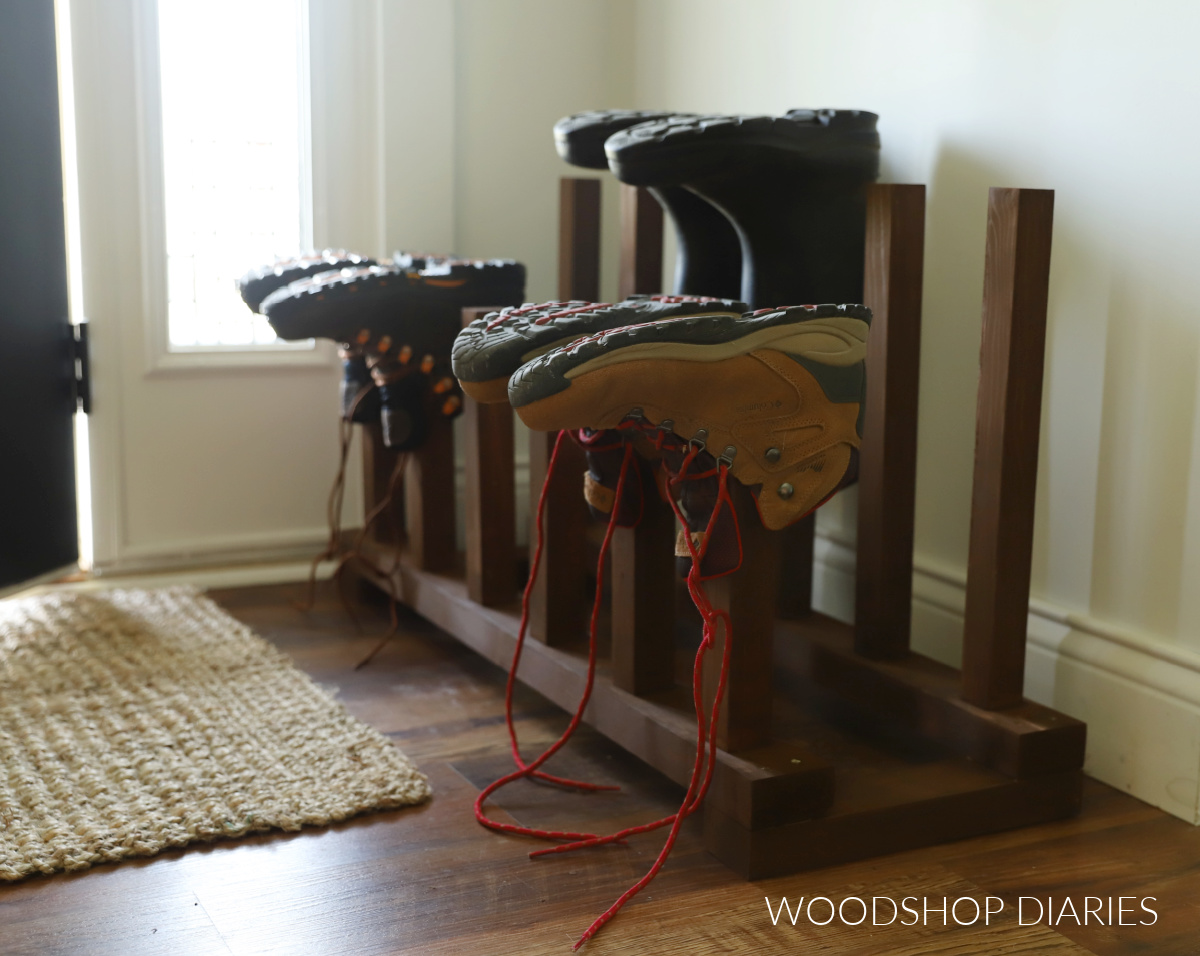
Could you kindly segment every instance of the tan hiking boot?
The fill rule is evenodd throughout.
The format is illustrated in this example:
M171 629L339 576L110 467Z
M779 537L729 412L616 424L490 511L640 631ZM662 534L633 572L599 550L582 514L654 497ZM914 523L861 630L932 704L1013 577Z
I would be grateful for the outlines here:
M543 355L521 367L510 380L509 398L525 424L537 430L628 427L667 428L681 439L707 450L737 479L754 492L764 527L776 531L809 513L842 486L861 441L861 415L865 393L865 357L871 310L859 305L822 305L770 310L734 317L714 315L635 325L595 335Z

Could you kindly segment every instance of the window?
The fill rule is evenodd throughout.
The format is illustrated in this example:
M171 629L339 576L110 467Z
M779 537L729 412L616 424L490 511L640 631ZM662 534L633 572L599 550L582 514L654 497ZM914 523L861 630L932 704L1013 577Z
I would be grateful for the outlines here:
M157 0L167 264L168 338L170 350L240 349L277 342L265 319L249 312L234 290L234 280L250 268L296 252L311 245L311 192L308 173L307 20L304 0Z

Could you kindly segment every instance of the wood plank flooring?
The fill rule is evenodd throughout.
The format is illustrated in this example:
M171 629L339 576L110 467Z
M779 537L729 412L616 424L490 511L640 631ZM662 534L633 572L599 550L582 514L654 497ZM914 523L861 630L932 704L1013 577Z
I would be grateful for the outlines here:
M625 846L532 861L525 854L537 843L487 832L473 821L471 805L480 787L510 767L503 723L503 673L415 616L402 614L403 631L362 671L353 669L387 626L383 607L360 608L365 633L358 633L328 592L307 615L291 607L300 588L283 586L214 593L226 608L293 656L305 670L336 693L352 713L388 734L430 776L436 795L426 806L368 816L323 830L271 835L168 852L155 858L0 887L0 955L140 954L483 954L567 953L587 924L648 869L662 843L659 834L637 838ZM756 883L741 882L702 850L699 820L689 821L665 870L583 952L593 954L922 954L1177 954L1200 955L1200 831L1096 782L1087 783L1082 816L1065 822ZM535 826L575 826L606 831L673 811L682 791L592 732L583 732L551 766L562 773L621 784L620 794L573 794L522 782L499 794L495 816ZM1003 898L1005 909L987 925L944 925L940 910L915 925L815 925L803 914L793 927L785 912L774 926L767 907L814 897L916 897L915 907L990 896ZM1018 925L1016 905L1019 896L1053 898L1056 918L1067 896L1083 918L1084 896L1111 898L1126 896L1126 920L1151 919L1137 904L1153 895L1154 925L1077 925L1069 914L1055 924ZM563 713L530 691L517 697L520 731L527 754L554 738L566 722ZM811 917L824 921L830 908L818 901ZM850 922L861 913L852 900L843 911ZM965 922L975 915L965 901L957 912Z

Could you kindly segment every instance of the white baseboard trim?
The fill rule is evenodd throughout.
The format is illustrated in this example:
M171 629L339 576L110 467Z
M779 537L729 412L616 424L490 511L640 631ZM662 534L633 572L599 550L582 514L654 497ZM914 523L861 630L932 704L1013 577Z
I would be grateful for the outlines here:
M139 588L148 589L188 585L207 590L290 583L301 583L307 581L311 566L309 561L284 562L204 567L184 567L168 570L94 575L82 580L60 583L48 583L32 586L16 596L29 596L54 590L71 590L92 591L112 589ZM330 579L336 563L328 560L318 565L317 580Z
M1082 720L1089 725L1085 772L1193 824L1200 824L1200 655L1151 635L1035 599L1031 601L1027 638L1025 696ZM914 562L912 634L914 650L953 666L960 666L965 599L965 572L919 555ZM854 596L854 550L847 540L819 530L815 548L814 607L841 620L852 621Z
M324 525L264 531L208 535L151 542L123 543L115 560L100 567L152 567L167 562L213 563L218 562L232 563L242 554L241 561L271 560L270 555L276 560L285 560L288 552L297 557L304 553L317 554L328 540L329 529Z

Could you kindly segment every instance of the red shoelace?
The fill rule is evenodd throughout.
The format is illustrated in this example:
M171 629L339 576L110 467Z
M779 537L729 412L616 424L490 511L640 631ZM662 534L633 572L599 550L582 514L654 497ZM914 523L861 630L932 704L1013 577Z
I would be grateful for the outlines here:
M603 571L634 452L632 442L626 440L612 508L599 556L595 594L589 625L588 665L584 691L566 729L537 759L526 763L521 755L512 714L513 691L528 626L530 598L542 558L544 512L548 489L566 432L558 433L537 507L535 551L523 596L521 621L506 686L505 713L513 758L518 769L495 781L478 794L473 808L478 823L498 831L562 842L557 846L530 852L531 858L624 841L630 837L669 826L668 835L652 867L587 928L573 948L577 950L617 914L621 907L653 880L668 859L683 821L700 807L708 791L716 764L716 727L728 676L732 635L729 614L713 606L703 586L700 567L703 554L698 551L673 493L666 496L683 529L692 561L687 581L689 593L703 621L702 636L693 665L693 701L697 718L696 754L688 786L679 810L657 820L604 835L532 828L493 820L484 813L483 804L494 793L515 780L531 777L579 790L594 791L620 788L556 777L538 769L566 744L583 718L594 685L598 624L604 581ZM673 490L680 482L717 476L719 494L703 540L711 540L713 528L723 508L728 508L737 527L736 511L728 491L728 466L720 461L715 469L693 474L690 470L702 447L689 442L679 470L668 476L668 490ZM726 638L716 691L706 720L703 697L703 666L708 653L716 643L719 625L723 625ZM649 436L659 451L671 443L677 452L685 446L676 436L641 421L623 421L617 428L623 431L639 430Z

